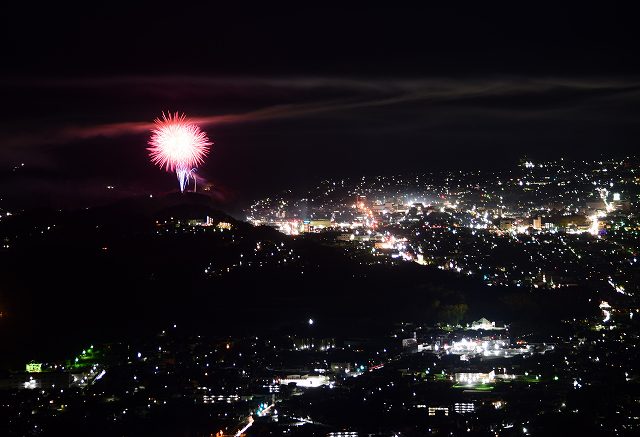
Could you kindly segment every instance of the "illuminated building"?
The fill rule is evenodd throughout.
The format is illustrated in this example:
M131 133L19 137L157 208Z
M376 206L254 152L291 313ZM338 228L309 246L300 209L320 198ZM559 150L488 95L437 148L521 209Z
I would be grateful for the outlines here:
M351 363L343 362L331 362L330 367L332 372L338 374L345 373L343 374L350 373L352 368Z
M229 230L232 229L232 225L230 223L226 222L219 222L217 225L218 228L221 229ZM208 224L210 219L208 216L207 218Z
M503 330L506 328L502 326L496 326L496 322L489 321L489 320L484 317L480 319L471 323L470 329L477 330Z
M319 339L309 338L295 337L291 340L293 341L293 346L292 344L294 350L310 350L323 351L335 348L335 339L331 338L325 338Z
M431 406L429 407L428 408L428 415L431 416L441 415L448 416L449 414L449 407L441 407Z
M328 376L322 375L303 375L293 374L277 379L277 383L284 385L294 384L299 387L303 387L310 388L330 385L331 382Z
M303 220L302 232L318 232L333 226L331 219L327 218L322 219Z
M229 403L236 402L240 401L240 397L237 395L210 395L206 394L208 395L203 395L203 403L207 404L208 403L214 403L218 402Z
M42 372L42 363L37 363L34 361L32 361L27 364L26 365L26 371L29 373L38 373Z
M372 210L377 213L379 214L383 214L392 213L396 211L395 207L393 203L394 202L386 202L382 203L377 203L372 206Z
M533 218L533 223L532 227L537 230L543 229L542 228L542 218L539 216Z
M474 372L470 372L456 373L454 378L456 383L471 386L481 384L486 384L491 383L495 381L495 373L496 372L492 371L488 373Z
M513 229L514 225L514 220L510 218L501 218L499 222L499 228L504 231L509 231Z
M412 352L417 352L418 350L418 345L417 341L415 337L404 339L402 341L402 346L404 350Z
M456 413L460 414L473 413L475 410L475 405L472 403L455 403L453 408Z
M12 388L17 389L49 389L53 387L57 387L63 389L68 388L72 383L70 374L66 372L37 372L19 375L11 379Z

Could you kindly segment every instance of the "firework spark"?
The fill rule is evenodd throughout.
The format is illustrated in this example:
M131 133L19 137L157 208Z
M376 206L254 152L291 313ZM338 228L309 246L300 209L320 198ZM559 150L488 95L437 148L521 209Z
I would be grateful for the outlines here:
M203 163L212 143L204 132L194 123L187 119L185 115L177 112L173 114L162 112L162 118L155 118L155 126L152 130L152 135L148 143L151 162L168 171L176 172L181 191L185 189L190 178L194 178L193 173L199 165Z

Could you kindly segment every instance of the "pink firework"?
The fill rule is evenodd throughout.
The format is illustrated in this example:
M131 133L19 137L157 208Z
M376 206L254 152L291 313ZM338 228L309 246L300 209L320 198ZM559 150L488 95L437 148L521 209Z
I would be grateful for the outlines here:
M189 178L193 178L193 173L198 166L203 163L212 143L204 132L194 123L187 119L185 115L177 112L174 114L162 112L162 119L156 118L151 138L148 143L151 162L168 171L175 171L178 178L181 191L187 186Z

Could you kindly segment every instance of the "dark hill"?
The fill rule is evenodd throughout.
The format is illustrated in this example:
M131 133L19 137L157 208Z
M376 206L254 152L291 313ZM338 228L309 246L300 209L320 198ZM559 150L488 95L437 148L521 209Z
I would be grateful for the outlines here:
M367 254L352 252L328 245L315 236L290 238L270 228L257 227L235 220L219 210L208 197L190 193L159 198L134 198L101 207L71 211L34 211L0 223L0 240L10 248L0 249L0 310L6 314L0 321L0 339L6 352L1 357L14 357L18 364L30 359L65 356L74 348L94 342L124 339L148 334L175 322L215 334L228 335L245 331L261 331L300 322L312 317L323 320L327 335L346 334L399 320L414 319L425 320L494 317L504 314L500 302L523 303L519 297L505 301L500 290L488 289L471 279L462 279L444 272L407 263L391 266L377 263ZM204 220L208 215L212 226L192 226L186 222L190 219ZM518 311L532 314L533 303Z
M270 228L256 227L236 220L219 210L207 196L190 193L159 198L135 198L96 208L70 211L34 211L0 223L0 237L10 248L0 250L0 302L6 315L0 327L3 344L8 348L19 349L26 353L38 351L36 358L46 357L59 347L64 354L73 345L152 332L172 321L199 325L201 329L230 333L265 325L272 326L302 320L313 315L352 320L363 317L373 321L391 316L395 307L405 307L417 288L425 305L430 301L428 290L434 287L432 274L420 269L417 278L413 266L402 269L369 266L337 249L304 238L292 239ZM204 219L209 216L214 226L190 226L185 223L187 219ZM215 226L219 221L228 224L232 229ZM398 298L388 302L388 292ZM4 354L26 358L24 354ZM452 302L460 298L454 292Z

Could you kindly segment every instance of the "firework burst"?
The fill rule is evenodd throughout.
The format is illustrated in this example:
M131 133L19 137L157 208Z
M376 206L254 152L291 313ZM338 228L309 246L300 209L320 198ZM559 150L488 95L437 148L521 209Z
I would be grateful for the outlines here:
M156 118L151 137L148 143L148 149L152 163L168 171L176 173L182 192L188 184L189 179L194 178L193 173L204 161L213 143L209 139L206 133L184 115L177 112L173 114L162 112L162 118Z

